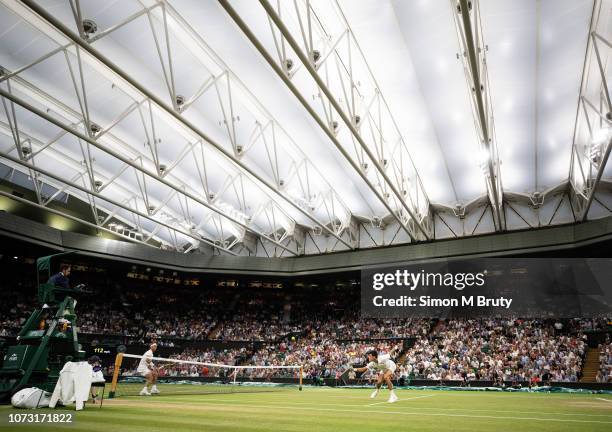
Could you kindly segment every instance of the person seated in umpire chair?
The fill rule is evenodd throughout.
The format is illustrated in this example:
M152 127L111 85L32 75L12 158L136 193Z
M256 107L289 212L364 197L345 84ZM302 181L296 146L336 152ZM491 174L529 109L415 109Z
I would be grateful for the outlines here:
M49 278L48 283L52 283L56 286L61 287L66 289L70 289L69 280L68 276L70 275L71 271L71 266L67 264L62 264L60 267L60 272L54 275Z

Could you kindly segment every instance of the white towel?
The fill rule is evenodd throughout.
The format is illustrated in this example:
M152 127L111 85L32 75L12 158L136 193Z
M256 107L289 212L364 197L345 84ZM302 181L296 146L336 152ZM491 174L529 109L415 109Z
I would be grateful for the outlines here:
M85 402L87 401L92 381L92 366L86 362L67 362L61 370L60 375L49 404L49 407L54 408L59 401L62 405L68 405L72 403L76 403L76 410L82 410Z

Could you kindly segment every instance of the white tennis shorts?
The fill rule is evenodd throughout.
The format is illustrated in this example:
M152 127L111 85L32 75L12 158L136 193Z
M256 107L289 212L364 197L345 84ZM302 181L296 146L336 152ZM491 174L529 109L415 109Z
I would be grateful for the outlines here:
M384 370L384 372L391 371L391 373L394 373L397 367L395 363L394 362L390 362L392 363Z
M136 371L141 374L141 375L146 377L146 375L150 374L152 371L152 369L146 368L140 368Z

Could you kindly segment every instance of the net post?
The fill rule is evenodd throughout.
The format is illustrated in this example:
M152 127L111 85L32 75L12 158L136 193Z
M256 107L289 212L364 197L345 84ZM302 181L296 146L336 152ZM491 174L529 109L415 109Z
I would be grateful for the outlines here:
M299 391L302 391L303 375L303 366L301 365L299 369Z
M108 397L110 398L114 398L121 366L123 357L123 353L118 353L116 357L115 362L113 376L111 384L111 386Z

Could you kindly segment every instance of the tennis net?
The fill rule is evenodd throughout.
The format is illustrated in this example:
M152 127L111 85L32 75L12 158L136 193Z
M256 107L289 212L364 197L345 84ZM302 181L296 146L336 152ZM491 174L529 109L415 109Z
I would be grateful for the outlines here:
M153 357L152 361L157 371L158 376L156 385L160 395L189 394L240 393L247 392L265 392L289 390L302 387L303 368L299 365L233 365L178 359L158 357ZM109 397L135 396L140 394L146 384L145 377L137 371L138 365L143 356L131 354L119 353L116 357L112 379L109 391Z

